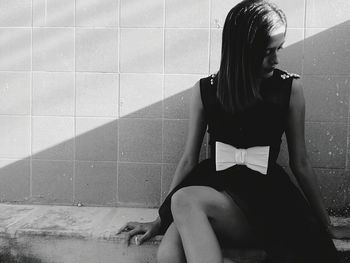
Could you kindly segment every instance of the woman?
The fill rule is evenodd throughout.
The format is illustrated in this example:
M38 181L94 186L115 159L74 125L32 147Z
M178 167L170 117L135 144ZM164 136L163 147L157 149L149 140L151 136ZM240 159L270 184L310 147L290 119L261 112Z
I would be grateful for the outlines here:
M331 226L329 217L322 202L314 173L307 156L304 138L304 123L305 109L303 91L299 77L277 69L278 54L285 40L287 22L284 13L274 5L264 0L245 0L238 4L228 13L223 30L221 61L220 68L217 74L200 80L194 87L190 113L189 133L183 155L177 167L168 195L159 210L159 217L153 222L144 224L132 222L127 223L120 231L127 232L128 239L139 233L145 233L138 242L140 243L159 233L165 233L158 251L158 262L177 263L186 262L215 263L233 261L222 258L221 247L227 244L231 246L252 245L262 246L267 253L270 262L313 262L338 263L338 255L331 238L346 235ZM276 162L280 148L281 138L285 131L287 139L291 169L299 184L302 192L291 182L287 174ZM198 157L204 134L207 128L210 135L211 158L198 164Z

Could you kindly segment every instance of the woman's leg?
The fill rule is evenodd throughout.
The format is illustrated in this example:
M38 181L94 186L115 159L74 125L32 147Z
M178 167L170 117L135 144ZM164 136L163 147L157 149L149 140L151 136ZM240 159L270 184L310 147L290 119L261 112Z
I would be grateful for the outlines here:
M167 230L163 237L160 245L157 252L157 263L186 263L186 261L184 253L181 239L177 229L174 223L172 223Z
M248 244L255 243L256 240L248 223L244 215L239 208L228 195L206 186L190 186L178 190L172 197L171 207L175 225L180 235L186 257L188 263L193 263L197 262L204 263L223 263L223 258L219 242L225 240L235 244Z
M174 223L172 223L167 230L163 237L160 245L157 252L157 263L186 263L186 260L182 244L181 238L177 229ZM228 258L224 258L224 263L235 263L235 262Z

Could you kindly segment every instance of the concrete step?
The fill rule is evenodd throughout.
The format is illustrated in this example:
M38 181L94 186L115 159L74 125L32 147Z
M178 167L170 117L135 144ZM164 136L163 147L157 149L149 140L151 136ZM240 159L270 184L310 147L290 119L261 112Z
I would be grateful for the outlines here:
M138 221L143 222L152 221L157 215L157 209L131 208L90 207L56 206L0 204L0 263L75 263L79 262L90 263L156 263L156 250L163 236L157 236L140 246L135 245L135 239L131 240L130 246L126 246L126 241L123 235L116 235L118 229L128 221ZM264 252L257 249L226 249L223 253L240 263L259 263L264 257ZM338 249L344 252L344 257L350 250L350 241L333 240ZM350 224L350 219L342 218L331 218L334 224Z

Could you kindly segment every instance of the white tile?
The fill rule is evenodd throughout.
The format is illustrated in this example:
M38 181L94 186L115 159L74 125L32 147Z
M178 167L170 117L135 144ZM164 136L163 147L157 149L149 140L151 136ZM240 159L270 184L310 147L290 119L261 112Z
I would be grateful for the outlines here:
M301 74L302 72L303 53L304 37L304 29L298 29L290 28L287 32L285 44L283 46L285 47L280 51L279 62L279 67L290 72Z
M208 44L209 40L209 29L167 29L165 37L165 73L190 73L207 74L209 69L209 56L208 52L209 46Z
M7 202L15 201L22 202L28 201L30 197L30 161L29 157L24 159L10 160L0 160L0 182L1 180L0 189L0 199L2 203ZM17 210L16 217L20 215ZM4 223L4 218L2 215L2 223ZM14 215L8 218L14 219ZM20 220L20 217L16 218Z
M71 205L73 200L73 179L74 163L69 161L45 161L33 160L32 171L32 202L42 204L62 204Z
M118 91L119 87L118 80L118 74L96 73L76 73L76 116L105 116L118 117Z
M76 26L98 26L102 27L107 26L118 26L118 0L76 0Z
M295 0L291 1L279 0L274 0L273 2L284 12L287 18L288 26L288 27L293 28L303 28L304 26L305 14L305 1L308 1L306 0Z
M307 0L306 13L306 27L328 28L333 27L345 27L349 28L350 26L349 18L350 8L350 1L338 0L334 0L330 1L326 0Z
M204 76L196 75L165 75L164 84L164 100L163 104L164 114L164 118L169 119L189 119L189 108L192 95L193 87L199 79Z
M158 207L160 202L161 172L161 165L159 164L121 163L118 168L118 200L121 205L127 205L136 207L140 206L147 207Z
M305 9L304 4L304 0L287 1L283 0L276 0L272 2L274 3L286 14L289 27L298 28L303 28L304 24ZM242 1L238 0L212 0L211 17L211 27L219 28L223 28L226 17L230 10L237 4Z
M93 118L85 117L79 117L75 119L77 120L77 122L76 137L81 136L87 133L102 127L109 125L117 120L115 119L117 118L103 118L91 117Z
M30 135L30 116L0 116L0 124L1 128L0 135L0 157L5 158L24 158L30 156L30 142L31 144Z
M228 13L234 6L240 2L240 0L210 0L212 1L211 6L211 27L219 28L223 28L226 17Z
M306 121L315 122L319 122L323 121L330 122L348 122L348 107L350 80L348 76L343 76L311 75L307 75L303 77L304 92L306 103L306 115L305 117Z
M32 15L31 0L1 0L0 3L0 25L1 27L22 26L22 27L31 26Z
M132 162L141 162L160 163L162 160L162 119L148 119L144 118L140 119L122 118L119 121L119 143L118 147L119 153L119 161Z
M120 113L121 117L134 117L161 118L162 114L163 84L162 85L163 79L162 75L148 74L121 74L120 87Z
M0 72L0 114L30 114L30 78L30 74L27 72L11 72Z
M163 27L164 0L148 0L146 5L140 4L140 2L136 0L121 0L121 27Z
M185 147L188 134L189 120L164 120L163 125L163 157L162 159L163 163L178 163L183 155Z
M350 43L349 39L350 31L350 27L348 28L343 27L342 29L330 29L326 30L320 29L306 29L306 37L304 43L305 48L304 69L304 74L324 74L347 75L349 74L350 54Z
M114 206L116 205L117 191L117 175L118 171L116 162L77 162L76 165L75 193L75 199L79 202L86 204L110 205Z
M33 26L46 26L51 27L60 26L64 27L65 26L74 26L75 0L33 0Z
M185 0L166 0L166 12L165 16L166 20L166 27L191 28L198 27L205 28L209 26L209 8L210 0L193 0L189 1Z
M134 72L162 73L163 69L163 29L122 29L121 32L120 57L121 72L127 73Z
M98 72L118 72L118 57L117 53L118 33L117 29L76 29L76 67L77 71Z
M166 99L193 88L193 87L200 79L201 78L205 77L205 75L165 75L164 94L164 98Z
M212 29L211 32L211 42L210 49L211 47L210 54L210 73L212 74L217 73L220 67L221 56L222 40L222 30L220 29Z
M74 73L56 72L33 72L33 115L44 115L67 116L74 116L75 91L74 82Z
M31 29L23 28L0 28L0 70L31 70Z
M65 160L72 160L74 157L74 119L71 117L32 117L32 151L34 159Z
M71 28L33 28L33 70L44 71L74 71L74 30Z
M95 161L117 161L118 145L118 124L116 118L105 118L97 117L93 118L89 117L82 118L76 118L76 160Z

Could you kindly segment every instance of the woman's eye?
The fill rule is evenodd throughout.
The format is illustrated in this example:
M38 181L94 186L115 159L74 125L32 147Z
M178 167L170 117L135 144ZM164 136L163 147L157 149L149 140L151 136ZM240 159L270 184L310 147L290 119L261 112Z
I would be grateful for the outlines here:
M270 55L272 51L270 50L272 49L267 49L265 52L265 56L266 56Z

